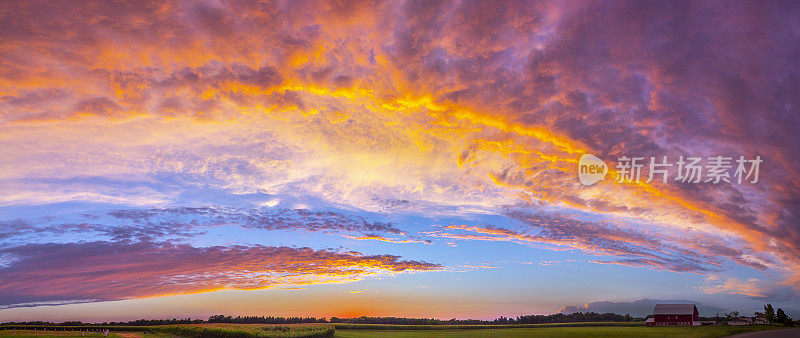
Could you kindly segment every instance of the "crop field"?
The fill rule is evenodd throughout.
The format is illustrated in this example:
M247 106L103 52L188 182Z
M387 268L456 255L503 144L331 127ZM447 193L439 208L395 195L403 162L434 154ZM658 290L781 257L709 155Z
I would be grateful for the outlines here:
M258 337L332 337L335 329L332 325L306 324L282 325L254 324L184 324L182 325L144 326L92 326L77 328L50 326L12 326L0 327L0 336L70 336L74 337L89 336L104 336L100 333L94 332L80 332L80 330L87 330L94 331L108 329L112 332L107 337L226 337L239 337L243 338Z
M638 323L569 323L567 324L539 324L496 326L486 325L414 325L350 324L302 324L280 325L258 324L194 324L151 326L108 326L78 327L32 326L25 327L15 326L0 327L0 336L33 337L102 337L103 334L96 331L106 329L112 330L108 337L134 338L187 337L339 337L346 338L369 337L552 337L677 337L706 338L723 337L739 333L782 328L765 326L715 326L693 327L646 327Z
M410 325L388 324L355 324L339 323L333 324L337 330L430 330L467 330L490 329L494 330L512 328L535 328L558 327L601 327L605 326L620 327L641 327L645 324L642 322L578 322L574 323L559 323L537 324L522 324L494 325Z
M296 337L328 337L333 336L335 328L331 325L305 324L283 325L255 324L192 324L190 325L175 325L151 327L155 332L172 334L177 336L186 337Z
M4 330L0 332L0 337L50 337L54 336L59 337L103 337L103 333L93 332L88 332L76 330L74 331L55 331L33 330ZM106 337L121 337L121 336L114 334L110 334Z
M508 328L486 329L456 329L434 330L369 330L337 329L334 337L349 338L374 337L486 337L597 337L675 337L707 338L723 337L735 334L766 329L771 329L767 327L743 327L717 326L695 327L648 327L640 326L636 327L616 326L564 326L560 327L549 326L545 327Z

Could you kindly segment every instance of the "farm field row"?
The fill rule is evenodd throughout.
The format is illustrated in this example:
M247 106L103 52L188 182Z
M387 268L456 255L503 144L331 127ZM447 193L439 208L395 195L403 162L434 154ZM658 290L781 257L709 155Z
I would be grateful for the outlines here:
M143 338L172 337L337 337L347 338L368 337L506 337L674 337L707 338L724 337L740 333L781 328L774 326L714 326L692 327L647 327L632 323L568 323L566 324L538 324L507 326L494 326L480 325L472 326L440 325L321 324L270 325L264 324L200 324L130 327L102 327L111 330L107 337ZM102 337L103 333L97 332L100 326L90 327L34 327L5 326L0 328L0 336L33 337L51 336L60 337Z

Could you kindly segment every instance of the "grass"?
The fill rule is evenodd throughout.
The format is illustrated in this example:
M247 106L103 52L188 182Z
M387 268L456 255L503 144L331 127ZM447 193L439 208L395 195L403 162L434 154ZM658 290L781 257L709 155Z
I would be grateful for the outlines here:
M646 327L639 323L617 323L596 322L590 323L536 324L510 325L398 325L374 324L303 324L281 325L255 324L192 324L153 326L93 326L89 327L33 326L0 326L0 337L12 336L25 337L59 336L64 337L102 337L102 333L94 332L84 332L85 336L78 330L94 329L111 329L109 337L122 338L131 337L154 338L175 337L343 337L458 337L656 337L676 337L705 338L722 337L745 332L783 328L776 326L714 326L692 327Z
M642 322L578 322L574 323L559 323L537 324L520 324L498 325L406 325L384 324L352 324L340 323L334 324L337 330L455 330L464 330L489 329L526 328L563 327L600 327L604 326L621 327L641 327L645 324Z
M335 329L332 325L301 324L295 325L240 324L184 324L182 325L147 326L91 326L76 328L53 326L0 326L0 336L31 336L42 335L76 337L82 337L81 332L77 331L68 332L64 330L108 329L112 332L108 337L120 337L129 336L133 332L136 336L151 337L167 337L171 336L190 337L225 337L240 338L263 337L333 337ZM103 336L94 331L91 336Z
M781 327L767 327L763 326L751 327L714 326L694 327L647 327L641 326L635 327L613 326L545 326L541 327L512 328L427 330L423 329L411 330L377 330L337 329L335 337L347 338L370 337L498 337L624 337L675 337L706 338L723 337L740 333L769 329L775 329Z
M193 324L189 325L178 325L158 326L150 327L153 332L166 333L184 337L240 337L244 338L251 337L330 337L334 335L335 328L330 325L279 325L257 324Z
M56 331L50 330L46 331L42 330L0 330L0 337L48 337L103 337L103 334L98 332L65 331ZM123 338L122 336L111 333L106 337L119 338Z

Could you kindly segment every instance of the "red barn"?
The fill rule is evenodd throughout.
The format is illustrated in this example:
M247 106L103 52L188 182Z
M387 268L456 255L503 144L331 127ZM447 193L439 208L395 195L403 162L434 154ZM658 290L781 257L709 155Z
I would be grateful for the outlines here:
M694 304L656 304L653 314L653 318L647 320L645 325L654 326L670 326L675 325L696 326L700 325L698 310Z

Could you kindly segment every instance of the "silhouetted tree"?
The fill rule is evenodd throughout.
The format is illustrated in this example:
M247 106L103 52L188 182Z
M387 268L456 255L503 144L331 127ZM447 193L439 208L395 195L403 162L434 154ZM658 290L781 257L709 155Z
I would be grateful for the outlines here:
M261 316L238 316L214 315L209 317L207 321L200 319L142 319L126 322L105 322L100 325L127 326L140 326L163 325L211 323L272 324L318 323L384 324L403 325L486 325L556 323L585 322L623 322L642 321L642 318L612 313L601 314L593 312L578 312L569 314L559 313L548 315L527 315L510 318L502 316L493 320L463 319L455 319L443 320L431 318L372 317L345 318L331 317L331 319L310 317L283 317ZM12 322L0 324L27 325L80 325L87 326L98 325L78 322L67 322L60 324L38 321L36 322Z
M778 308L775 316L776 322L780 323L784 323L787 321L788 317L785 313L781 308Z
M775 312L773 307L771 304L767 304L764 308L765 312L765 316L769 323L771 324L774 322L775 318Z
M226 323L249 324L285 324L308 323L324 323L328 321L324 318L306 317L288 317L256 316L239 316L235 317L220 315L209 316L208 323Z

